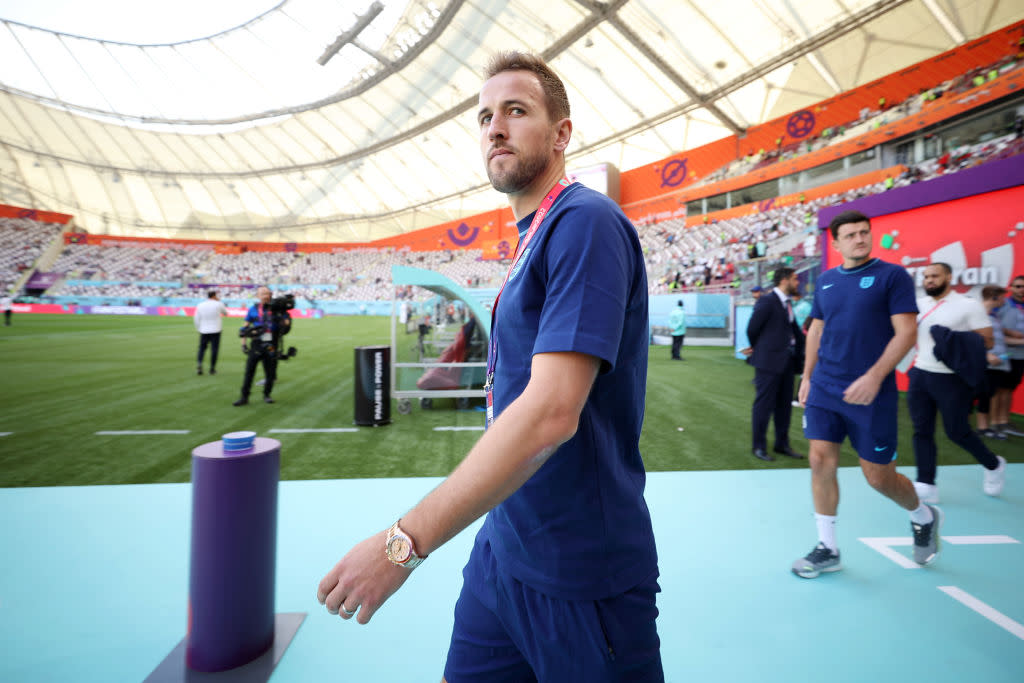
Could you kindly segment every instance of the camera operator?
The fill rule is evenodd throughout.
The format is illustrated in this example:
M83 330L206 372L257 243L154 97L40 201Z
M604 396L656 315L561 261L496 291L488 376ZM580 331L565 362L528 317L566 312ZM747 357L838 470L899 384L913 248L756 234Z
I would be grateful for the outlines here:
M274 403L271 394L276 376L276 371L279 354L277 348L281 337L290 330L291 318L287 311L273 311L271 304L271 293L269 287L261 286L257 291L258 302L250 307L245 319L246 324L241 330L243 352L247 354L244 378L240 398L232 404L236 406L247 405L257 364L262 363L264 370L265 380L263 391L265 403Z

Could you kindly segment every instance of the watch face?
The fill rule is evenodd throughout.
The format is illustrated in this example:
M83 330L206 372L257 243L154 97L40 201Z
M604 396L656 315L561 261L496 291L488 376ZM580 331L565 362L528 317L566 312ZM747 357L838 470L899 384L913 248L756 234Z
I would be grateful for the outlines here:
M407 561L411 554L411 546L407 538L397 535L390 539L388 546L391 556L394 562L403 563Z

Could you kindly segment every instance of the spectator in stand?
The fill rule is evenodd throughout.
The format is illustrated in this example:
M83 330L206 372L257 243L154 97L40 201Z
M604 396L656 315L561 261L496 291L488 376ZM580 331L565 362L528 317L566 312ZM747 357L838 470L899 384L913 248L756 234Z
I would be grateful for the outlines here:
M197 358L197 375L203 375L203 358L208 345L210 348L210 365L209 374L214 375L217 360L222 329L222 317L227 316L227 310L224 304L219 299L216 291L212 290L208 292L208 299L197 306L194 315L194 325L200 336Z
M818 247L819 236L814 228L812 226L802 245L805 258L810 258L816 255Z

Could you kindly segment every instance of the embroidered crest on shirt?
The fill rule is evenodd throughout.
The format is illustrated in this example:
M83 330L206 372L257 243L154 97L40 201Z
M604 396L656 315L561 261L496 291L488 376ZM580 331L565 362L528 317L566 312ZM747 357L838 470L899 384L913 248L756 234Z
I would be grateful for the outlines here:
M517 275L523 264L527 259L533 247L528 247L517 261L514 266L508 277L509 281L513 280Z
M860 288L865 289L869 288L873 285L875 278L874 276L866 276L861 278L860 283Z

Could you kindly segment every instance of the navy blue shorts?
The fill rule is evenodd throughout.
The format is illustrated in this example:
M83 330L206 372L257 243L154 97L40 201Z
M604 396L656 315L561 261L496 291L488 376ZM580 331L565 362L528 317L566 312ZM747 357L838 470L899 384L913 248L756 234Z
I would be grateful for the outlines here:
M876 464L888 464L897 458L898 425L898 391L882 389L871 404L866 406L847 403L843 400L844 387L824 383L812 382L803 417L803 432L806 439L842 443L847 436L860 458Z
M552 597L534 590L500 571L487 542L478 540L464 572L464 586L456 605L453 633L444 673L447 683L506 683L585 681L589 683L664 682L656 622L657 571L640 585L621 595L601 600L568 600Z

